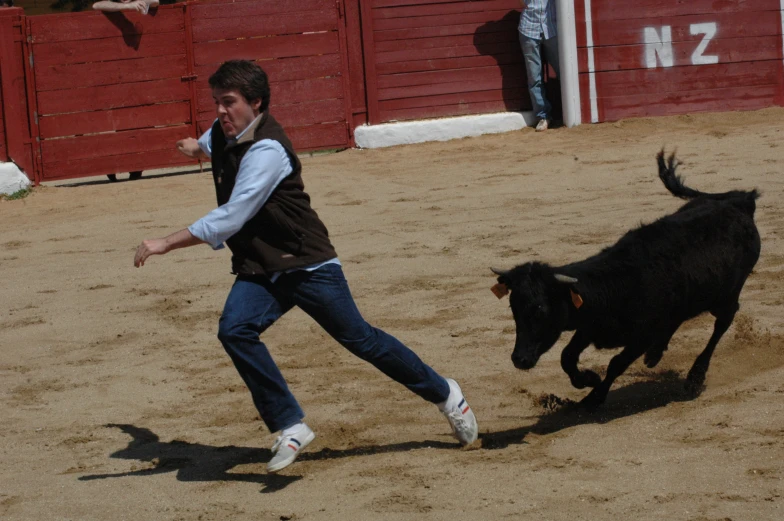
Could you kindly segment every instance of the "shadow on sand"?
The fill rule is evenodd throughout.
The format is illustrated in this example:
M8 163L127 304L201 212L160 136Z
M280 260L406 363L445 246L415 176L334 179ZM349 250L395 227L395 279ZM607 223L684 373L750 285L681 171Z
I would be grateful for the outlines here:
M250 464L263 465L272 456L269 449L229 446L219 447L181 441L161 442L158 436L148 429L126 424L107 424L107 428L118 428L133 438L126 447L114 453L109 457L147 462L153 466L145 469L109 474L96 474L81 476L78 480L85 481L132 476L143 476L174 472L179 481L235 481L263 484L262 493L275 492L302 478L298 475L282 475L262 473L230 472L234 467ZM675 371L657 374L655 380L634 383L610 392L606 403L596 413L588 413L569 406L541 415L534 425L480 435L483 449L496 450L505 448L512 444L524 443L528 433L549 434L582 424L603 424L621 418L662 407L673 402L689 401L698 396L684 391L684 382ZM424 441L358 447L336 450L325 448L317 452L306 452L299 457L299 461L316 461L399 452L405 452L425 448L454 449L458 446L452 442Z

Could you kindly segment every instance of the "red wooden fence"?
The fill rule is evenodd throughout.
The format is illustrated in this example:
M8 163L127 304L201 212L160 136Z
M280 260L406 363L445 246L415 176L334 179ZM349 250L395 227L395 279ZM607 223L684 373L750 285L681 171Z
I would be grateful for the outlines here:
M187 2L155 9L149 15L89 12L25 17L20 8L0 9L0 160L12 159L37 181L134 171L188 163L171 146L177 138L203 132L213 119L213 103L206 78L225 60L238 57L257 61L269 73L272 89L271 110L286 127L296 147L301 151L352 146L351 129L361 124L432 117L530 109L518 39L519 0L215 0L207 3ZM586 122L697 111L748 109L784 104L783 0L575 0L582 120Z
M194 71L198 78L196 95L199 130L203 132L214 120L214 105L207 79L223 61L238 58L256 60L269 75L271 83L271 111L284 127L298 150L348 147L349 124L351 112L348 90L348 72L345 30L342 21L342 4L333 0L291 0L285 3L274 0L261 0L238 2L231 0L219 0L213 2L193 5L193 23Z
M782 53L782 4L780 0L735 0L731 1L691 0L687 2L670 0L575 0L575 7L583 122L609 121L627 117L668 115L702 111L745 110L784 104L784 65Z
M517 30L520 13L520 0L455 1L451 0L370 0L361 2L369 123L375 123L431 117L531 109Z

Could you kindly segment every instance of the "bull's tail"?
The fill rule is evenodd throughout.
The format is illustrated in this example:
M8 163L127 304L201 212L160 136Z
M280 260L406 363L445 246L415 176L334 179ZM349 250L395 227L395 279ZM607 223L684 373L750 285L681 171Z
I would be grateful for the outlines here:
M699 198L730 201L749 210L753 214L756 205L755 202L759 196L759 192L755 189L750 191L742 191L736 190L723 193L707 193L696 190L686 186L681 176L676 174L676 169L682 163L675 158L675 153L671 154L665 163L664 152L663 148L657 155L657 159L659 170L659 177L665 186L674 196L688 200Z

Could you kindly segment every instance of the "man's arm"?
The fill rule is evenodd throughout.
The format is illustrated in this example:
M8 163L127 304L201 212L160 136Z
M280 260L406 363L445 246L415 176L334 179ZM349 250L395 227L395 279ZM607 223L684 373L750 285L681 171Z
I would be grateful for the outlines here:
M134 266L139 267L143 266L147 258L152 255L163 255L174 249L182 248L205 243L202 240L194 236L188 229L184 229L163 238L144 240L137 248L134 260Z
M287 152L277 141L263 140L253 144L241 161L232 192L228 202L218 207L192 225L188 229L192 234L217 249L228 239L240 230L245 223L258 213L280 182L292 173L292 168Z

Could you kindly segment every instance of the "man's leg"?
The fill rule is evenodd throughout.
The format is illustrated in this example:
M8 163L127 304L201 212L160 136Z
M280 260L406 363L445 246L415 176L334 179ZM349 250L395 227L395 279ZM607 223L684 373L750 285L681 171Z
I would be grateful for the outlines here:
M518 33L526 67L527 83L534 113L537 118L542 119L548 119L551 109L551 107L545 95L543 83L542 66L540 51L541 40L527 37L520 33Z
M268 282L255 278L238 277L229 294L219 324L218 337L226 350L251 393L254 403L270 432L276 432L299 422L304 418L304 414L288 387L283 377L265 345L259 340L259 335L292 307L292 302L283 302L270 292Z
M342 345L358 357L371 363L385 374L428 401L438 403L446 400L449 393L448 383L408 348L395 338L382 331L371 326L364 320L356 306L340 265L330 264L311 272L298 272L282 276L277 283L290 285L294 303L314 319L328 333Z
M468 406L457 383L442 377L426 364L411 350L394 337L368 324L361 315L354 301L340 265L330 264L311 272L300 272L282 277L277 283L290 285L294 303L313 318L336 340L355 355L372 364L390 378L400 383L426 400L438 405L449 421L457 438L464 444L473 443L478 433L475 416Z

